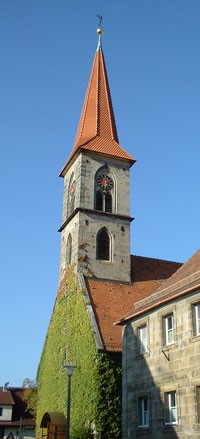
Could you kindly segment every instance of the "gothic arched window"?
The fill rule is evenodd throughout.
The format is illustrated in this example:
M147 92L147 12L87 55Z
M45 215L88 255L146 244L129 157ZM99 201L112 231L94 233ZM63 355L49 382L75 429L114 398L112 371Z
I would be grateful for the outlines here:
M97 236L97 259L102 260L110 260L110 237L108 231L105 229L107 228L104 228L100 230Z
M66 265L70 265L71 264L72 252L72 237L70 233L68 236L66 248Z

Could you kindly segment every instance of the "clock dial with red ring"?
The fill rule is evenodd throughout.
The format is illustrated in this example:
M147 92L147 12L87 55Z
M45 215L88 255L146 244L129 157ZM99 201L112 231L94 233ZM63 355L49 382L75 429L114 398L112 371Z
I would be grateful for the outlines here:
M113 181L112 181L111 177L110 177L107 175L100 175L99 177L98 175L97 182L100 188L107 191L108 190L112 189L113 185Z

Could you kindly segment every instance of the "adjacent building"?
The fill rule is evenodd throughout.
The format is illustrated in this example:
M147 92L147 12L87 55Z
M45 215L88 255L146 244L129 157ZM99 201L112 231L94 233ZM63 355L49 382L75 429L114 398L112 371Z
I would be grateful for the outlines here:
M200 249L173 275L149 297L135 303L132 311L120 321L123 326L123 439L136 438L162 439L166 438L195 439L200 438Z
M31 439L35 437L35 420L31 413L27 409L27 405L23 398L24 393L27 389L19 387L8 387L6 384L4 387L0 387L0 439Z

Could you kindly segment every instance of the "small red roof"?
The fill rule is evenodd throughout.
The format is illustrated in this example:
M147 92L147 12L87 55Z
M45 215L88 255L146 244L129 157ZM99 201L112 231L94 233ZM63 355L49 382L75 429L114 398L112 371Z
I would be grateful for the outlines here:
M82 112L76 137L73 149L69 157L60 174L60 176L64 176L67 165L76 154L81 151L92 151L107 156L116 157L130 162L131 166L136 160L120 146L119 143L115 120L112 103L106 68L102 49L101 45L96 52L83 106Z

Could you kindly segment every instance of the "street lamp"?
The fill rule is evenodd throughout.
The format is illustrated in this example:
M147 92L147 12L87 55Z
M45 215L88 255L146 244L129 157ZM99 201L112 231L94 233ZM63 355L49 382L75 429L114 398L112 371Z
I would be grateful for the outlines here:
M70 439L70 411L71 393L71 378L74 368L76 368L76 366L72 364L65 364L64 367L66 368L68 377L68 389L67 406L67 411L66 428L66 439Z

